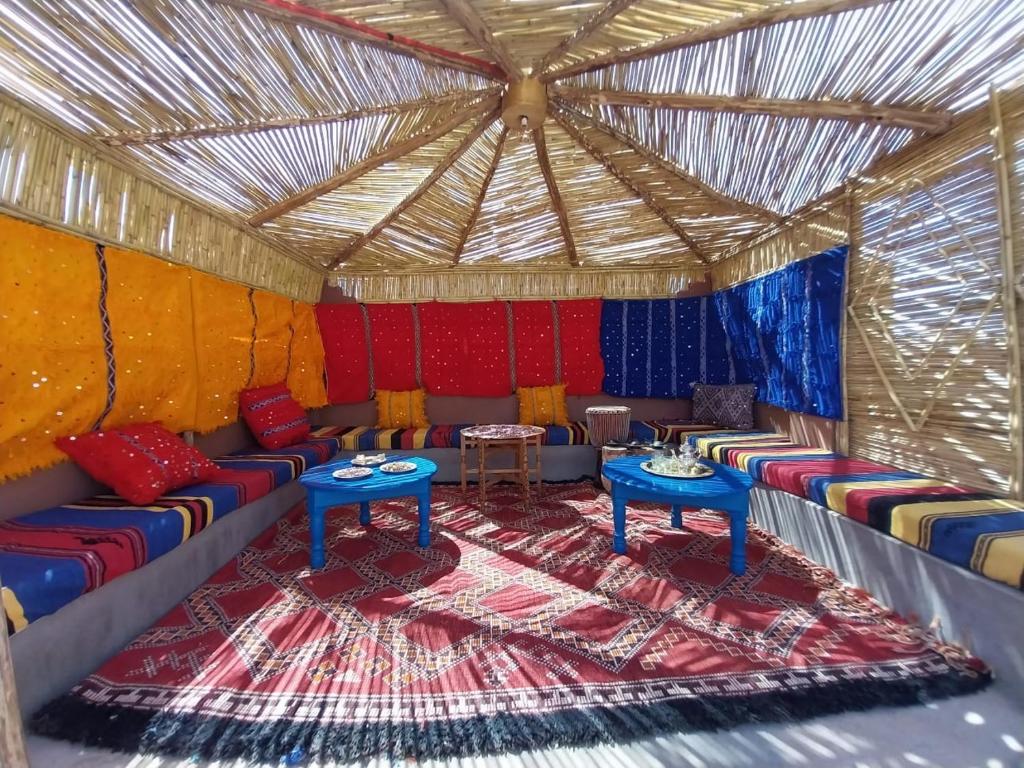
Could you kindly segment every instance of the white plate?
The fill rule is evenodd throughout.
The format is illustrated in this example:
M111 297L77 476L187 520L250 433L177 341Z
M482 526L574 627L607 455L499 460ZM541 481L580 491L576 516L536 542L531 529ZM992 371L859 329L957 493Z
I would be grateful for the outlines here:
M714 475L714 469L701 464L696 465L694 474L685 474L681 472L666 472L654 469L651 461L646 461L641 463L641 468L648 473L663 477L675 479L701 479Z
M371 476L373 473L372 469L364 467L348 467L332 471L332 477L341 480L353 480L365 478Z
M379 471L390 474L401 474L411 472L417 470L417 465L414 463L406 461L392 461L381 466Z
M384 453L367 455L360 454L351 460L351 465L359 467L370 467L382 464L387 460Z

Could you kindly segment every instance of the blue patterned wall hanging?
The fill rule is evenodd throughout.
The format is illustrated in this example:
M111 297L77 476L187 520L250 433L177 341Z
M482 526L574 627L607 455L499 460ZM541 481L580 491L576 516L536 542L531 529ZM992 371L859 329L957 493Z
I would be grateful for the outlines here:
M730 361L724 332L717 308L709 297L689 297L677 299L642 300L604 300L602 306L601 345L605 368L604 392L617 396L671 398L692 396L692 382L726 383L730 381Z
M838 419L842 417L840 336L843 286L847 246L842 245L742 284L705 297L649 300L605 300L602 305L601 347L605 365L604 391L611 395L629 397L690 397L692 382L718 383L755 382L759 401L797 411Z

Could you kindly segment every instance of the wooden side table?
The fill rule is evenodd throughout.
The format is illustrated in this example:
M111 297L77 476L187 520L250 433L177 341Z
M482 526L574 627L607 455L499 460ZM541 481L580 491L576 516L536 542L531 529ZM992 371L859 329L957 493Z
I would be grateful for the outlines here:
M460 473L462 490L466 491L468 475L475 474L478 478L481 507L486 503L486 490L489 482L498 482L502 477L511 475L518 478L527 502L530 497L530 481L532 472L539 488L542 479L541 446L545 430L541 427L522 425L481 425L462 429L460 433ZM487 468L487 457L490 452L514 452L514 468ZM467 451L476 448L478 460L476 470L467 467ZM535 465L529 466L529 447L534 447Z

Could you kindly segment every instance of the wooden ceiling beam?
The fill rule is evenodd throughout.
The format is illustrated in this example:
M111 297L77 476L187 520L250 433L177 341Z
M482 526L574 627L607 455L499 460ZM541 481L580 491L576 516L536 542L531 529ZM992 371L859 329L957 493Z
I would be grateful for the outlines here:
M254 215L249 222L252 226L258 227L340 187L387 163L395 160L439 138L472 117L491 111L500 103L499 97L493 96L480 103L476 103L462 108L429 130L406 139L322 182L299 192Z
M498 87L482 91L458 91L447 94L388 105L379 105L330 114L305 117L274 119L248 123L219 125L167 131L122 133L95 137L107 146L127 146L170 143L178 141L232 135L257 133L282 128L291 128L347 121L361 118L427 109L474 99L486 94L498 94Z
M610 66L641 60L687 47L717 40L738 33L784 22L822 16L894 2L894 0L803 0L803 2L773 5L756 12L741 15L713 24L700 27L666 37L652 43L623 50L617 50L547 73L539 79L545 82L567 78Z
M291 24L301 24L319 29L350 41L367 45L413 58L425 64L452 68L481 76L491 80L504 80L504 72L492 63L456 52L425 44L410 38L385 32L339 15L287 0L209 0L214 2Z
M493 157L481 185L470 216L461 234L452 259L451 267L457 267L471 232L477 221L488 189L494 176L502 155L509 130L507 126L501 133L496 146Z
M495 109L480 121L478 125L454 148L449 152L438 166L407 196L383 218L366 232L356 238L331 261L323 265L328 271L346 262L368 243L375 238L413 204L448 171L451 166L477 141L499 116L499 111Z
M547 151L543 124L533 131L536 150L541 171L554 209L557 216L565 244L569 263L573 267L579 267L578 255L568 219L568 214L555 180Z
M533 70L533 77L540 77L556 62L562 58L567 52L607 23L618 14L635 4L639 0L611 0L585 20L583 24L535 63Z
M555 112L553 116L570 137L584 148L587 152L659 217L669 228L694 254L703 264L711 264L710 260L704 251L666 209L657 202L647 190L616 165L612 158L597 147L559 112Z
M449 15L453 17L470 35L504 70L509 82L518 81L522 76L522 69L502 41L493 34L487 24L468 0L439 0Z
M672 174L710 198L739 213L759 218L772 223L777 223L783 219L782 215L728 195L712 188L693 175L687 173L677 166L639 143L631 137L609 125L580 111L570 103L555 95L553 101L572 116L584 122L629 148L650 163Z
M838 100L799 100L734 97L687 93L664 94L626 91L589 89L553 86L560 96L579 102L597 105L632 106L651 108L686 109L768 115L797 118L837 119L875 123L936 133L948 130L953 120L952 113L945 111L923 110Z

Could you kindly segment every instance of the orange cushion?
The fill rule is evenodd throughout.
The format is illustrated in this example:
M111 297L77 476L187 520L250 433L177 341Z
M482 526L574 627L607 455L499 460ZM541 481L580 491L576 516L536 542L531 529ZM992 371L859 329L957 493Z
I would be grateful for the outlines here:
M519 402L519 424L542 426L554 425L563 426L569 426L564 383L550 386L517 388L517 394Z
M377 390L375 397L378 408L378 428L389 429L425 428L430 426L425 409L425 390L421 389L403 391L397 391Z

